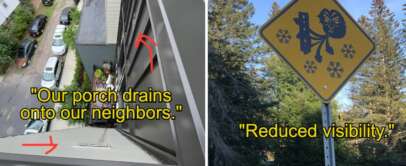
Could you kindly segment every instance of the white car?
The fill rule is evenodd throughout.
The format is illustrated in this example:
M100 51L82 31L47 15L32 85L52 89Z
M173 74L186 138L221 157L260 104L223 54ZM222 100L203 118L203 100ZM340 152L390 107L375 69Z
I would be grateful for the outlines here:
M25 126L26 128L24 132L24 135L33 134L41 133L42 132L46 132L48 127L48 121L46 120L30 120Z
M66 25L57 25L53 36L52 47L51 47L53 54L58 56L61 55L65 54L67 47L63 39L63 34L65 30Z
M41 80L41 86L44 87L51 89L55 89L58 85L62 69L62 64L58 59L57 57L50 57L47 62L43 71L43 76Z

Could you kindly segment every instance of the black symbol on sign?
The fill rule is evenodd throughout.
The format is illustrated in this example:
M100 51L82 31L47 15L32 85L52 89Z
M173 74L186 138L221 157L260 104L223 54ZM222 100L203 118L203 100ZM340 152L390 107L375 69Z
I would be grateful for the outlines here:
M291 36L288 31L289 30L279 29L276 35L279 41L279 42L284 43L285 43L285 44L289 42L291 38Z
M341 50L341 51L343 54L345 58L347 58L352 59L354 56L356 52L355 51L354 47L350 44L344 44Z
M307 60L305 63L304 67L306 71L306 72L311 73L311 74L316 72L317 68L316 64L315 62L311 60Z
M300 49L304 54L308 54L311 50L311 48L317 45L317 49L316 53L315 58L317 62L321 63L323 58L320 52L324 43L325 45L325 51L331 55L335 54L334 53L334 49L330 46L329 42L329 38L336 38L336 39L345 37L346 31L346 25L343 17L338 11L334 10L322 9L318 16L319 17L319 21L323 28L324 34L319 34L312 30L309 26L309 14L306 12L299 12L298 17L294 18L295 23L299 26L299 31L296 37L300 40Z
M342 73L343 73L344 70L343 69L340 63L338 62L330 62L328 68L327 66L327 70L329 73L330 77L336 78L340 78Z

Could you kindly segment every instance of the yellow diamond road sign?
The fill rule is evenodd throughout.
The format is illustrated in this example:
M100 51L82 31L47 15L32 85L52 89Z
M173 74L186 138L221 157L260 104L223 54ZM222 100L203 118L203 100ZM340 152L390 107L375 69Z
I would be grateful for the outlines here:
M339 90L356 70L371 53L374 49L374 45L372 41L362 30L340 4L334 0L294 0L276 16L261 28L261 35L274 50L286 61L315 92L326 102L330 101Z

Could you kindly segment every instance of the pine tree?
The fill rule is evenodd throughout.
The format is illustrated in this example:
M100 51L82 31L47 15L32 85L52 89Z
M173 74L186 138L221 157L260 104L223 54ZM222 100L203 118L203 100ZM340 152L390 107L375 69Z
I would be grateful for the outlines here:
M245 138L243 132L238 128L239 123L255 123L264 127L264 122L262 119L265 109L264 105L259 102L258 91L254 88L253 79L248 73L246 65L249 60L255 51L255 33L257 29L249 20L253 13L253 5L247 0L232 0L228 1L218 0L211 0L209 3L209 11L208 15L209 21L209 104L209 117L210 121L209 126L209 165L231 166L238 165L260 165L264 158L267 145L263 139Z
M374 0L372 6L370 13L370 18L361 17L360 24L372 38L377 48L352 80L351 96L353 103L353 111L358 113L364 121L372 121L384 125L389 122L399 122L399 117L401 112L405 107L405 94L401 92L405 87L405 69L406 61L405 56L400 48L400 32L398 22L394 19L394 15L385 5L383 0Z
M351 81L351 97L353 104L352 108L348 113L346 120L352 122L369 122L381 126L386 127L387 123L395 123L395 129L390 132L390 137L379 142L374 142L368 139L363 141L357 146L360 156L358 157L360 162L371 165L378 165L385 164L398 165L397 162L401 162L406 157L405 144L401 140L406 138L403 133L406 128L406 98L405 94L406 82L406 59L402 47L402 32L399 24L395 19L394 15L386 6L383 0L373 0L372 6L368 17L364 16L360 18L359 23L375 43L376 49L356 74Z
M210 46L217 50L229 69L238 71L245 70L245 64L253 54L255 42L255 36L257 28L254 24L249 21L250 17L254 14L254 6L247 0L211 0L209 4L208 15L209 27L208 36Z

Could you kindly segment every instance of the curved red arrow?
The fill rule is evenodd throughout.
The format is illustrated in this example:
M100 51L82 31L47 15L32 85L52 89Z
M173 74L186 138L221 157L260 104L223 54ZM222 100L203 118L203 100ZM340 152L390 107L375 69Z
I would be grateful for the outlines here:
M134 46L135 48L139 48L140 46L140 44L142 44L148 49L149 53L150 69L151 73L152 73L154 69L153 60L153 49L144 39L148 40L152 45L156 47L158 45L152 38L147 35L143 34L144 33L139 32L137 38L135 39Z
M48 154L55 150L57 148L58 144L54 144L52 138L52 136L49 136L49 143L41 144L33 144L35 143L29 144L22 144L23 147L45 147L49 146L51 148L49 149L46 151L45 150L45 154Z

